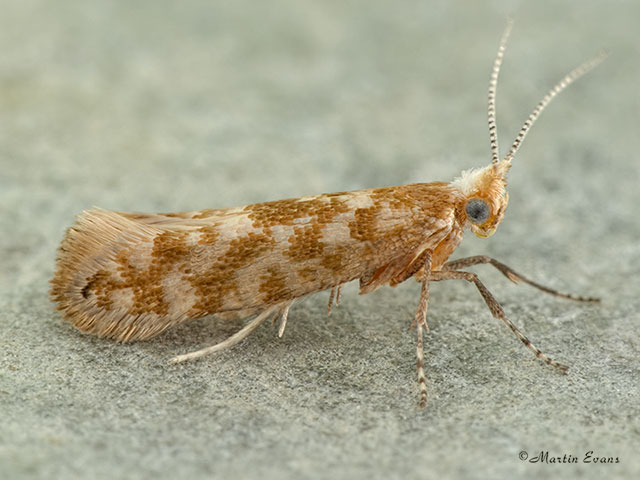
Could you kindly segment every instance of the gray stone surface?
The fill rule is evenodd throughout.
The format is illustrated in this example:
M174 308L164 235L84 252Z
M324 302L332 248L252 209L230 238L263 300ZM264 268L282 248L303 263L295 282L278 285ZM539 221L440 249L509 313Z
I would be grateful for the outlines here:
M271 2L145 1L3 1L0 9L0 478L247 478L538 478L542 477L629 478L640 475L639 358L640 176L638 2L557 1L553 2L365 2L276 0ZM455 256L487 253L553 288L603 297L599 307L554 299L525 286L514 286L488 267L475 268L512 318L544 352L572 367L565 377L536 361L503 324L493 319L472 286L454 283L433 285L426 350L429 402L426 411L416 410L415 337L408 329L420 291L415 281L360 297L354 284L345 289L342 305L327 318L325 292L295 304L283 340L267 323L234 350L190 364L167 366L169 357L216 342L241 327L238 321L197 320L144 343L120 345L79 334L55 313L47 293L58 242L78 211L94 206L129 211L170 211L229 206L307 194L451 178L462 170L488 162L485 96L491 62L508 13L517 18L502 74L498 102L499 129L504 151L532 107L561 75L605 46L613 53L604 65L563 94L542 117L516 158L510 177L511 203L499 231L489 241L467 237ZM547 465L519 460L519 453L575 456L579 464ZM581 463L587 451L620 459L618 464L598 465Z

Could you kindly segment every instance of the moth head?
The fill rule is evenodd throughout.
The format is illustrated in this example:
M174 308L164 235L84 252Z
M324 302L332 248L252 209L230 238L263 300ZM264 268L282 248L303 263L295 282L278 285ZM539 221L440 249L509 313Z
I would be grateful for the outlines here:
M488 111L489 132L492 160L489 166L479 169L465 171L450 184L461 199L463 208L458 208L458 217L462 224L469 227L477 236L484 238L492 236L503 217L508 201L508 195L506 191L506 175L513 159L523 140L540 114L554 97L568 86L600 63L607 55L603 52L571 71L556 84L543 98L533 110L525 122L504 159L500 161L495 108L498 78L507 42L513 23L510 19L503 34L497 54L495 58L489 84Z
M464 171L461 176L455 179L451 184L461 200L461 206L459 214L461 218L461 223L465 226L469 226L478 237L486 238L492 235L503 218L508 202L508 194L506 190L506 174L510 166L510 162L504 161L483 168Z

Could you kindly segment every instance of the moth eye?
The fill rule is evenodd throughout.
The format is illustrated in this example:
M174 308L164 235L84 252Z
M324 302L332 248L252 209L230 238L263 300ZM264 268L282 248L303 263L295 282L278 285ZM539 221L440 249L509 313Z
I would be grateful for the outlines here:
M476 198L468 201L465 208L467 216L473 223L478 224L482 224L489 219L491 210L490 207L486 201L481 199Z

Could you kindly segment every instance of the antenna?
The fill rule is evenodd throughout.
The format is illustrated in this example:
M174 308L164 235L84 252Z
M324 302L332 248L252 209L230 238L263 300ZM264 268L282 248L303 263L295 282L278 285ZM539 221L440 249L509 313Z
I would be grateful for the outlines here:
M490 141L492 156L492 163L495 164L499 161L499 151L496 118L496 111L495 106L497 85L500 68L502 63L507 42L513 26L513 19L509 18L501 39L498 51L495 58L490 79L488 94L488 121Z
M543 98L537 105L531 113L520 130L509 151L505 157L505 161L511 161L531 127L540 114L553 98L572 83L594 68L606 58L608 52L602 51L600 54L587 61L570 72L555 85Z

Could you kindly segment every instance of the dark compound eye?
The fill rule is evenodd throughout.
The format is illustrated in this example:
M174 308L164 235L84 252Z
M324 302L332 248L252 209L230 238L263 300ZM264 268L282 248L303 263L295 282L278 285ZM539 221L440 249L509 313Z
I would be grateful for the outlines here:
M476 224L482 224L489 219L491 210L490 207L486 201L478 198L474 198L467 202L465 210L468 217L470 221Z

